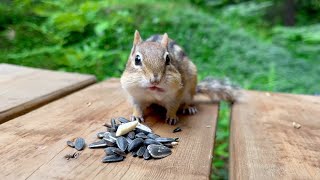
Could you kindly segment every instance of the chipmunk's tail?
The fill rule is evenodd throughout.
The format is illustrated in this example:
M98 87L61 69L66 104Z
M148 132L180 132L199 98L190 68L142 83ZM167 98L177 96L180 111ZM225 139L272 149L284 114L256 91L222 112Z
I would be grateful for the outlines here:
M228 78L220 79L211 77L207 77L202 81L198 84L196 89L197 93L205 94L209 96L209 98L213 101L219 101L223 100L228 101L232 103L239 100L241 96L241 91L240 87L232 83L231 82Z

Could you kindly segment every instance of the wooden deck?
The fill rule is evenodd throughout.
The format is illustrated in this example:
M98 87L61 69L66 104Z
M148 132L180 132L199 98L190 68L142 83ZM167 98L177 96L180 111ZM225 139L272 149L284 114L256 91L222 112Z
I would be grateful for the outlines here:
M0 160L2 158L0 179L122 179L139 179L143 178L152 179L208 179L210 174L218 105L214 104L207 104L199 105L200 114L182 117L179 123L175 126L166 125L158 113L152 112L147 116L146 123L158 134L165 137L180 137L179 146L173 147L173 154L163 159L146 161L139 158L134 158L129 154L123 162L104 164L100 161L104 155L103 149L92 149L86 148L77 159L66 160L63 156L76 150L66 146L66 141L78 137L83 137L89 143L96 141L96 132L107 130L102 125L113 117L129 117L131 109L121 89L119 80L110 80L89 87L67 96L5 123L0 126L0 147ZM181 127L183 131L175 134L171 132L177 126Z
M84 75L73 73L69 73L50 71L18 66L6 64L0 64L0 124L11 118L16 117L33 109L65 95L80 89L96 82L95 76L90 75Z
M247 91L246 94L246 101L242 103L237 103L233 106L232 111L230 146L230 179L320 179L320 97L312 96L281 94ZM301 125L300 129L294 128L293 122L297 123Z
M0 146L0 179L171 179L209 179L211 171L212 156L218 110L218 104L209 103L201 97L197 97L199 113L193 116L180 116L180 122L175 126L170 126L164 123L164 112L158 109L149 109L146 118L146 124L152 128L157 134L167 137L180 137L179 146L173 147L173 154L163 159L146 161L139 158L133 158L130 153L123 162L107 164L100 162L104 154L103 149L93 149L85 148L77 159L65 160L64 155L77 151L66 145L66 141L78 137L83 137L87 144L95 141L97 132L107 130L102 125L113 117L130 117L131 109L122 90L118 79L112 79L92 85L96 79L92 76L35 69L4 64L0 64L0 124ZM244 91L245 96L244 100L233 105L230 131L230 179L320 179L320 97L312 96L270 93L251 91ZM178 126L182 128L182 132L172 133L173 129ZM300 129L292 126L294 122L301 125Z

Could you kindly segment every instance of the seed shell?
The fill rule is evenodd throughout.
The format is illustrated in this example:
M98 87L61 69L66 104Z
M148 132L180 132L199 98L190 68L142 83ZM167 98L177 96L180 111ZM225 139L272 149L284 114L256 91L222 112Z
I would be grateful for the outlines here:
M139 149L142 144L143 146L143 142L144 142L142 138L137 138L135 139L130 143L128 147L128 151L131 152L137 150L138 150L138 147Z
M135 129L138 123L138 121L132 121L134 122L124 123L126 124L121 124L118 128L116 132L116 135L117 137L128 133L129 132Z
M149 138L142 132L141 132L137 134L136 133L135 138L140 138L145 139Z
M145 139L144 143L145 145L156 144L161 145L161 143L153 139Z
M134 131L130 131L127 135L127 137L128 137L133 140L134 138L135 140L135 132Z
M149 160L151 157L151 156L148 150L145 150L144 155L143 153L143 157L145 160Z
M153 158L163 158L170 155L172 153L171 149L168 148L168 147L161 145L159 145L152 144L148 146L147 149Z
M104 151L106 154L107 155L114 155L115 154L113 150L117 148L115 147L108 147L104 149Z
M76 150L80 151L84 149L85 145L85 142L83 138L79 137L77 138L76 139L74 145Z
M109 163L122 161L124 158L123 156L115 155L107 155L109 156L105 156L102 160L103 163Z
M128 146L128 141L123 136L119 136L116 141L117 146L123 151L127 151L126 150Z
M161 136L151 133L150 132L147 136L148 138L153 139L159 138Z
M160 138L156 138L155 140L161 143L170 143L176 141L176 138L172 138L158 137Z
M120 149L118 148L113 149L111 150L116 154L121 156L126 157L126 153Z
M140 123L139 122L136 128L139 129L147 134L152 132L151 128L150 128L147 126Z
M183 130L179 127L178 127L174 129L173 132L174 133L182 131Z
M111 119L111 124L112 128L115 128L116 130L116 122L114 118Z
M137 156L139 157L143 157L144 154L146 150L146 146L141 146L137 152Z
M87 147L92 148L100 148L107 147L107 141L103 140L98 140L100 141L94 142L88 145L90 146Z
M101 139L104 137L105 132L99 132L98 134L97 132L97 136L100 140Z
M129 120L123 117L118 117L117 120L122 123L126 123L131 122Z
M74 148L75 147L74 142L70 141L67 141L67 145L70 147Z

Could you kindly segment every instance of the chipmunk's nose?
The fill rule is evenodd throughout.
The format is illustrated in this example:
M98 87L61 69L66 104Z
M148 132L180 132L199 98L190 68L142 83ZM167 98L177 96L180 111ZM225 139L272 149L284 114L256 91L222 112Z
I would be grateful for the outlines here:
M158 74L154 74L150 79L150 83L153 85L158 85L160 82L160 78Z

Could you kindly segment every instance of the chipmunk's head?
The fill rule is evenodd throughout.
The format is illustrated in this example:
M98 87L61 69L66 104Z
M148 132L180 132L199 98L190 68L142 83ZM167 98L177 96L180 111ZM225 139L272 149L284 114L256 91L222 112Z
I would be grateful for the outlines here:
M168 49L169 39L167 34L165 33L162 37L160 42L147 41L143 41L138 31L135 31L133 45L127 64L126 71L130 72L139 82L141 87L146 87L152 90L160 91L160 92L165 90L166 86L170 86L168 80L173 77L169 77L175 75L171 72L179 73L172 64L172 56L169 54ZM177 85L179 86L180 84L178 81Z

